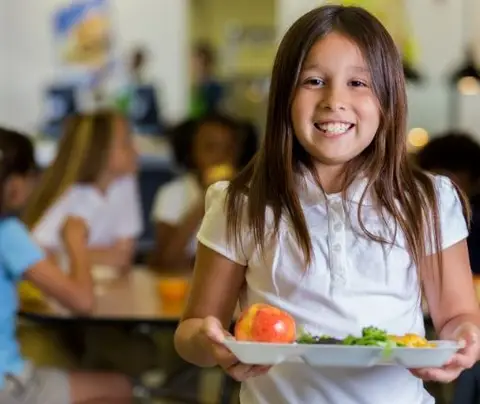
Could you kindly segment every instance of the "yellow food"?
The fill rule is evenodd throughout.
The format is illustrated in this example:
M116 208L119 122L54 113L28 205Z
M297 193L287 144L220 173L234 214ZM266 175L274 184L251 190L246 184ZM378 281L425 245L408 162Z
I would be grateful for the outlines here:
M22 281L19 283L18 290L19 300L22 302L43 302L45 298L42 292L37 288L27 281Z
M233 177L235 173L234 167L230 165L226 164L222 164L213 167L208 170L206 174L208 184L209 183L214 183L220 181L229 179Z
M430 342L426 339L416 334L408 333L402 336L390 335L389 334L388 339L397 343L398 344L403 345L407 347L422 348L429 348L437 346L434 343Z

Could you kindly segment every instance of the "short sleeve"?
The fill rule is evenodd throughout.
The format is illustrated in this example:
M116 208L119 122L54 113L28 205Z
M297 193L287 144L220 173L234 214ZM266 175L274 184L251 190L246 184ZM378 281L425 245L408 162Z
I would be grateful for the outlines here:
M103 204L103 200L99 197L92 193L81 195L80 193L78 197L72 197L65 211L65 220L69 217L77 217L83 219L90 227L96 217L97 211L101 208Z
M200 243L232 261L244 266L246 266L253 251L253 242L246 225L245 220L245 209L242 210L242 221L240 243L236 243L235 238L227 239L227 222L226 207L225 203L227 194L228 182L222 181L210 186L206 194L205 204L206 206L205 215L198 233L197 238ZM242 207L245 208L246 204Z
M133 176L129 176L122 179L113 194L116 216L115 227L117 238L136 238L143 232L143 225L139 192L137 179Z
M36 245L31 237L29 232L25 225L16 218L10 218L0 221L0 260L10 276L16 279L20 278L29 268L45 258L44 254L40 247Z
M467 238L468 236L468 228L463 209L458 192L451 180L443 176L435 176L434 178L436 191L438 200L439 218L439 223L441 231L441 246L443 250Z
M180 223L188 208L187 194L185 191L185 187L179 182L173 182L175 183L168 184L160 188L157 192L154 202L152 212L152 220L155 222L162 222L174 226Z
M72 216L80 218L90 227L94 221L97 213L104 203L103 198L89 187L77 185L66 191L64 195L56 201L54 205L49 208L33 230L33 235L36 242L44 248L55 250L61 248L61 234L62 228L67 218Z

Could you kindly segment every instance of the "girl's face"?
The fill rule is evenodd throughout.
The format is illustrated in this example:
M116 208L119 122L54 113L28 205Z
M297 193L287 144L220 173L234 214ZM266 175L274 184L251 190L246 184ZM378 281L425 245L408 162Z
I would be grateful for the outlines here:
M219 123L212 122L208 122L201 125L196 132L193 141L193 157L195 165L201 173L212 166L223 164L227 164L236 166L238 153L237 146L235 139L235 135L231 129Z
M9 177L5 183L3 199L3 204L5 211L12 212L18 212L22 210L26 204L36 185L38 180L38 175L34 173L30 173L25 175L18 174L14 174Z
M134 146L132 137L128 130L128 126L123 119L119 118L115 120L114 127L114 131L110 148L107 170L110 175L115 178L130 174L135 172L137 167L137 153Z
M372 80L367 64L358 47L353 41L338 33L331 33L316 42L310 50L300 73L298 86L295 93L291 113L295 135L302 146L312 157L317 168L334 166L341 168L344 164L360 154L373 140L380 123L380 113L379 104L372 87Z

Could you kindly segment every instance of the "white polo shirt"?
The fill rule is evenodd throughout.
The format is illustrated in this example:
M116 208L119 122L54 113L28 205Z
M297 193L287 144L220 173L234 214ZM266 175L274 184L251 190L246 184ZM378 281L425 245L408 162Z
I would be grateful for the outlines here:
M151 215L154 222L161 222L173 226L178 226L195 206L199 204L204 196L204 192L194 174L187 174L183 175L160 188L157 192L153 206ZM197 246L197 241L194 232L187 246L187 253L193 257L195 254Z
M216 183L207 191L207 211L198 234L199 242L237 263L247 266L246 277L247 286L240 297L241 309L262 302L277 306L293 315L298 325L313 333L344 337L349 334L359 334L364 326L376 326L395 334L416 333L424 336L424 325L419 296L420 291L416 268L407 252L404 234L399 229L393 245L385 245L371 240L361 231L357 217L357 208L367 181L359 180L350 187L344 207L340 194L324 196L309 174L299 183L298 191L312 240L314 256L313 263L305 273L302 268L303 255L295 240L295 234L288 220L281 220L278 237L267 243L265 259L261 257L253 242L251 234L246 231L242 234L242 249L226 243L226 218L224 208L227 182ZM247 380L241 387L241 404L434 404L434 399L423 389L423 383L403 367L385 366L363 369L326 369L312 368L302 363L285 363L274 366L267 375ZM448 178L436 176L434 180L439 199L440 221L442 232L442 247L446 248L466 238L467 228L458 196ZM373 206L371 199L367 197L364 203L363 215L365 227L373 233L388 238L391 233L393 219L386 226ZM267 234L272 227L272 214L267 211Z
M71 216L83 218L89 227L89 238L88 242L90 247L107 247L113 245L117 240L128 238L136 238L141 234L143 226L142 222L140 200L136 178L132 176L127 176L115 181L109 188L105 194L100 193L98 189L91 185L77 184L70 187L47 211L33 230L33 237L42 247L52 251L59 252L63 250L61 232L66 219Z

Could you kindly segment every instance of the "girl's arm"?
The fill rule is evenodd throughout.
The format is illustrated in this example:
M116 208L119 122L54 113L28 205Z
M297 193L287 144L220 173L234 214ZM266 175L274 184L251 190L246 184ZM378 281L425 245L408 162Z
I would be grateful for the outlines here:
M89 249L91 264L111 266L124 270L128 270L132 265L134 254L136 241L132 238L125 238L117 241L114 245L109 247L93 248Z
M198 247L190 297L183 316L175 334L174 340L177 351L183 359L198 366L204 367L217 365L216 361L207 345L212 343L204 335L202 328L204 324L204 318L213 317L220 320L225 330L229 329L241 289L245 279L245 267L230 260L199 243Z
M181 267L190 266L192 258L187 252L187 247L199 226L202 220L205 210L203 197L201 202L196 205L186 215L181 222L176 225L172 225L162 222L156 222L156 248L154 252L153 261L154 265L165 268L172 267Z
M82 219L71 217L66 222L63 231L63 239L70 261L70 274L66 275L63 271L48 258L40 261L29 268L25 273L24 277L35 285L47 295L52 297L60 303L70 309L83 314L88 314L93 310L94 304L94 297L92 280L90 272L90 261L87 246L87 229L85 223Z
M438 258L436 254L426 257L420 269L423 277L423 288L431 316L437 333L444 339L457 339L455 334L461 325L468 323L480 327L480 311L473 283L468 254L467 241L463 240L441 251L443 264L441 269L438 264Z

